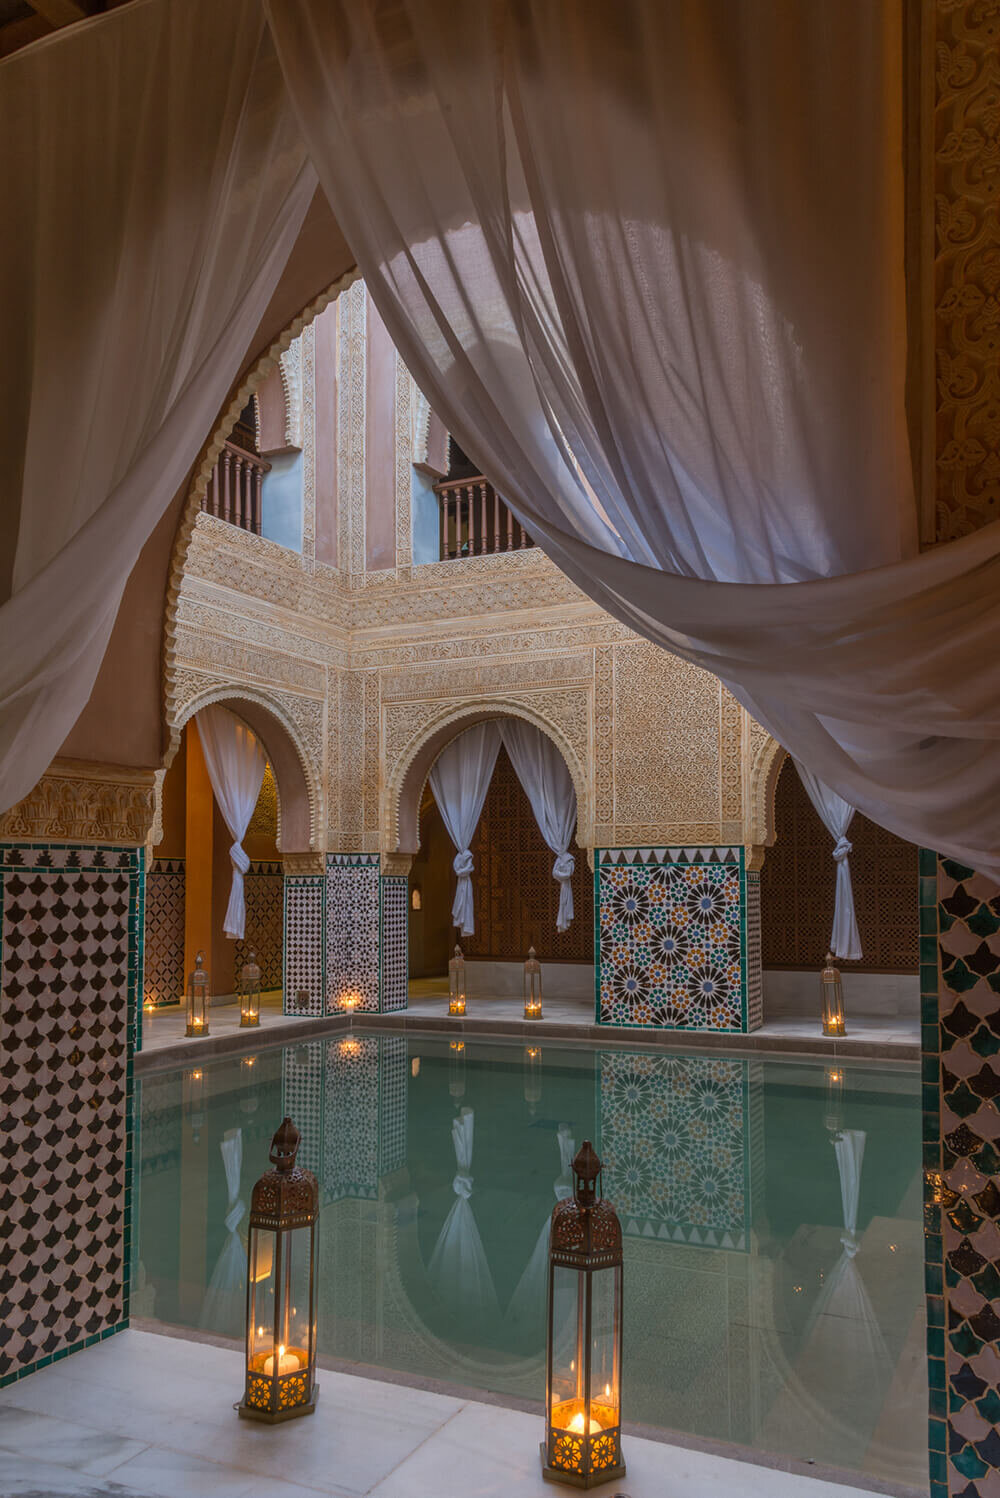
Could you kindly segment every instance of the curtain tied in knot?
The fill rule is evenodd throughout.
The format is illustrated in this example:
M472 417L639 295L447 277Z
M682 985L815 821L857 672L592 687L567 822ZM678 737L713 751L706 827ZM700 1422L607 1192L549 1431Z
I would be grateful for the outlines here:
M232 863L234 867L241 875L245 875L248 871L250 867L251 861L242 846L240 842L234 842L229 850Z
M859 1249L859 1245L855 1236L851 1233L844 1233L840 1239L845 1255L848 1259L853 1259L857 1254Z
M836 841L832 856L837 863L842 863L848 856L852 850L853 845L846 837L842 836Z
M454 872L461 878L470 876L474 868L474 859L470 850L465 849L458 852L453 861Z
M466 1173L458 1172L453 1179L453 1190L456 1195L467 1201L471 1198L473 1185L473 1178Z
M563 852L556 857L553 866L553 877L559 881L570 880L575 872L575 858L571 853Z
M243 1200L237 1200L227 1213L224 1221L228 1232L232 1233L236 1232L246 1213L246 1208Z

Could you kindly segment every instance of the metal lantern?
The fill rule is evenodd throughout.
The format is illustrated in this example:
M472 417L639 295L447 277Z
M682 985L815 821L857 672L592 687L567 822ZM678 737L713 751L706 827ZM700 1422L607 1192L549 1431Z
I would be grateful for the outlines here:
M456 945L453 958L449 962L448 966L449 974L449 991L450 999L448 1012L450 1016L464 1016L466 1011L466 973L464 956L460 947Z
M822 1012L822 1030L824 1035L842 1037L846 1035L842 982L840 973L834 964L833 954L828 952L825 966L821 974Z
M541 966L537 958L533 945L524 964L523 980L524 1019L529 1020L542 1019L542 993Z
M186 1036L207 1036L209 1032L209 1024L211 997L208 973L204 969L204 961L203 952L199 950L196 956L195 966L189 976L187 988L187 1011Z
M524 1048L523 1074L523 1085L524 1099L533 1117L536 1107L542 1098L542 1051L540 1046L530 1045Z
M466 1087L466 1065L465 1044L461 1041L451 1041L450 1046L449 1075L449 1093L456 1105L464 1098Z
M574 1196L556 1204L551 1217L549 1256L546 1394L546 1439L541 1448L543 1478L588 1489L626 1475L621 1450L622 1277L622 1232L614 1207L600 1196L601 1161L587 1139L573 1161Z
M255 951L251 949L248 962L243 965L240 976L240 1027L254 1027L260 1024L260 982L261 974Z
M315 1270L319 1188L315 1176L295 1164L301 1134L287 1115L272 1140L269 1158L273 1165L254 1185L249 1216L245 1394L238 1407L239 1416L274 1423L314 1412L318 1393L315 1377Z

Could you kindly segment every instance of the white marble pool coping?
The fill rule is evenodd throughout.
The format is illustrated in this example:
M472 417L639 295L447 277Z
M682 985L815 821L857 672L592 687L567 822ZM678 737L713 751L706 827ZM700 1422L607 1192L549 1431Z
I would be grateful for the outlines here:
M320 1372L321 1397L315 1415L274 1427L238 1420L232 1405L241 1396L241 1357L231 1349L133 1330L125 1331L0 1390L0 1494L7 1498L279 1498L321 1494L339 1498L550 1498L571 1490L543 1483L538 1464L539 1417L521 1411L329 1370ZM872 1490L746 1463L722 1456L630 1436L624 1439L627 1478L592 1490L601 1498L858 1498Z

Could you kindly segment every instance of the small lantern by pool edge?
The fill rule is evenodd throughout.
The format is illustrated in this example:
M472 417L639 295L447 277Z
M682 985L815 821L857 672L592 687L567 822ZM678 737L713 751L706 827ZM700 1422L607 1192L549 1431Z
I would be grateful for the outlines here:
M275 1423L314 1412L318 1393L315 1377L316 1344L315 1274L318 1209L318 1186L315 1176L295 1164L301 1135L287 1116L273 1137L269 1157L273 1165L253 1186L249 1219L246 1340L245 1349L245 1394L237 1409L240 1417Z
M825 966L821 974L822 1012L822 1031L825 1036L842 1037L846 1035L842 979L839 971L835 965L832 953L828 952Z
M531 945L523 972L523 985L524 1019L529 1020L537 1020L542 1018L542 989L541 966L536 956L535 949Z
M450 1016L464 1016L466 1011L466 971L464 955L460 946L456 945L454 955L449 962L449 1008L448 1012Z
M256 959L256 952L251 948L248 961L242 967L240 977L240 1027L254 1027L260 1024L260 983L261 971Z
M556 1204L551 1217L548 1287L546 1388L546 1438L541 1447L543 1478L587 1489L625 1476L621 1447L622 1283L622 1232L614 1206L599 1195L601 1161L587 1139L573 1161L574 1195Z
M208 1037L211 999L209 976L204 967L204 953L199 950L196 956L195 966L189 975L186 1002L187 1010L186 1037Z

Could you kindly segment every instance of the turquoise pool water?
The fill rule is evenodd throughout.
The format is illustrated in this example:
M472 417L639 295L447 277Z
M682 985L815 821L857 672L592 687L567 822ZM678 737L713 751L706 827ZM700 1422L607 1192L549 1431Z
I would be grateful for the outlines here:
M624 1419L926 1487L926 1400L921 1221L919 1075L915 1068L563 1047L469 1041L458 1051L445 1039L383 1033L314 1041L140 1078L133 1315L235 1337L242 1335L247 1201L253 1181L266 1167L269 1138L287 1110L303 1133L301 1159L321 1182L318 1341L321 1353L469 1387L540 1399L544 1373L544 1230L554 1201L567 1187L565 1164L586 1136L605 1160L605 1190L618 1207L625 1231Z

